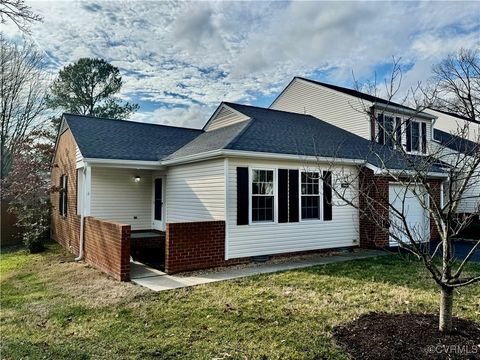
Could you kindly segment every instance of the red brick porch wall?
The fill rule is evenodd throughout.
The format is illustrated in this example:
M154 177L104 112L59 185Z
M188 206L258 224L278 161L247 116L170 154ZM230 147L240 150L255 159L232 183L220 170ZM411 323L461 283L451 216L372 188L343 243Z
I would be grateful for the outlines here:
M225 261L225 221L203 221L201 222L167 223L166 228L165 272L170 273L174 273L216 267L229 264L238 263L238 261Z
M116 223L98 219L91 217L85 217L85 228L84 249L85 261L95 267L105 272L118 280L125 281L129 280L130 270L130 261L131 229L130 225Z
M380 219L388 219L389 184L393 179L383 176L374 176L373 171L369 169L363 168L360 173L359 183L361 191L376 200L376 205L364 214L360 213L360 222L359 226L360 236L360 247L365 248L385 248L389 246L389 234L377 225ZM434 196L431 200L440 204L441 190L441 180L437 179L428 180L433 190ZM430 236L431 240L437 240L439 236L438 230L432 217L430 220ZM366 209L366 196L360 196L359 203L360 208ZM377 221L371 220L376 218Z

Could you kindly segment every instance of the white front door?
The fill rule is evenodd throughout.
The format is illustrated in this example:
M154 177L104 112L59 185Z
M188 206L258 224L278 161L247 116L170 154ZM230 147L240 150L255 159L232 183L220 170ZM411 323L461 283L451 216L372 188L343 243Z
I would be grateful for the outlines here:
M163 178L154 178L153 181L153 227L154 229L164 231L164 182Z
M393 207L399 211L404 213L409 230L414 236L414 240L417 242L424 242L429 241L430 229L429 230L430 223L427 211L422 206L418 196L413 193L413 188L408 188L402 185L396 184L389 184L389 200ZM392 209L390 212L390 218L391 226L390 231L394 232L396 236L406 243L409 243L409 238L405 231L404 223ZM390 235L390 246L397 246L398 244L395 238ZM428 196L423 188L419 187L416 187L416 192Z

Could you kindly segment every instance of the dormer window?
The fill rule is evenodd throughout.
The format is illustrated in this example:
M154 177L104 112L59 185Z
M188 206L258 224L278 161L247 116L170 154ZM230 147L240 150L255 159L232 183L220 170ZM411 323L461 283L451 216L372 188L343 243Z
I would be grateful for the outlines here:
M401 119L397 117L392 116L383 114L379 114L377 122L377 139L378 143L392 147L395 145L397 146L401 144Z
M426 123L412 120L406 120L406 151L416 153L427 153L427 130Z
M427 126L426 122L403 118L392 114L381 113L377 115L376 129L376 141L380 144L398 148L403 145L405 150L410 153L423 154L427 154Z

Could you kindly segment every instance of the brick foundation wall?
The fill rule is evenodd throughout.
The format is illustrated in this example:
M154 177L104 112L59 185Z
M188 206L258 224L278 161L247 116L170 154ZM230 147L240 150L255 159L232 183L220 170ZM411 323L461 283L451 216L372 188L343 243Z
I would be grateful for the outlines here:
M361 191L369 195L365 196L360 196L359 203L360 207L367 210L364 214L360 213L360 221L359 225L360 237L360 247L365 248L384 248L389 246L389 234L377 225L383 219L388 219L389 184L393 179L383 176L374 176L373 171L369 169L363 168L360 173L359 181ZM440 205L441 189L441 180L436 179L432 179L428 181L435 195L431 201L435 201ZM439 237L437 228L434 222L433 217L430 220L430 236L431 240L435 240ZM374 204L371 208L366 206L367 197L372 197L374 199Z
M59 199L59 192L51 193L52 210L51 223L51 237L75 255L79 255L80 233L80 217L77 213L76 195L77 187L76 161L75 152L76 148L74 139L71 131L67 130L60 137L58 144L51 174L52 184L58 186L61 175L67 175L67 191L68 195L67 216L60 215L58 207ZM89 217L85 217L84 257L86 262L119 280L128 280L130 269L130 225L118 224Z
M129 280L130 268L130 241L131 229L130 225L116 223L90 217L85 217L85 228L84 249L85 261L95 267L107 273L118 280L124 281Z
M171 273L216 267L226 265L225 256L225 221L207 221L203 222L167 223L166 230L165 272Z

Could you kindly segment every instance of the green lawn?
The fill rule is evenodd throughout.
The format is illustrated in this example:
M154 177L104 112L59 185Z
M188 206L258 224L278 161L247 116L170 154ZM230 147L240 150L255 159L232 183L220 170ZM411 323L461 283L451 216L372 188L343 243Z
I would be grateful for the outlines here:
M397 255L386 256L373 260L360 260L268 275L264 275L159 293L154 293L130 283L120 283L83 264L72 262L73 258L57 245L50 245L49 250L44 254L29 255L22 251L3 253L0 260L1 284L1 358L6 359L28 358L83 359L162 358L237 359L314 359L324 358L347 359L346 355L333 343L331 335L332 327L371 311L400 312L437 312L438 292L417 260ZM455 315L480 321L480 285L459 290L456 298ZM480 264L470 266L469 271L480 272Z

